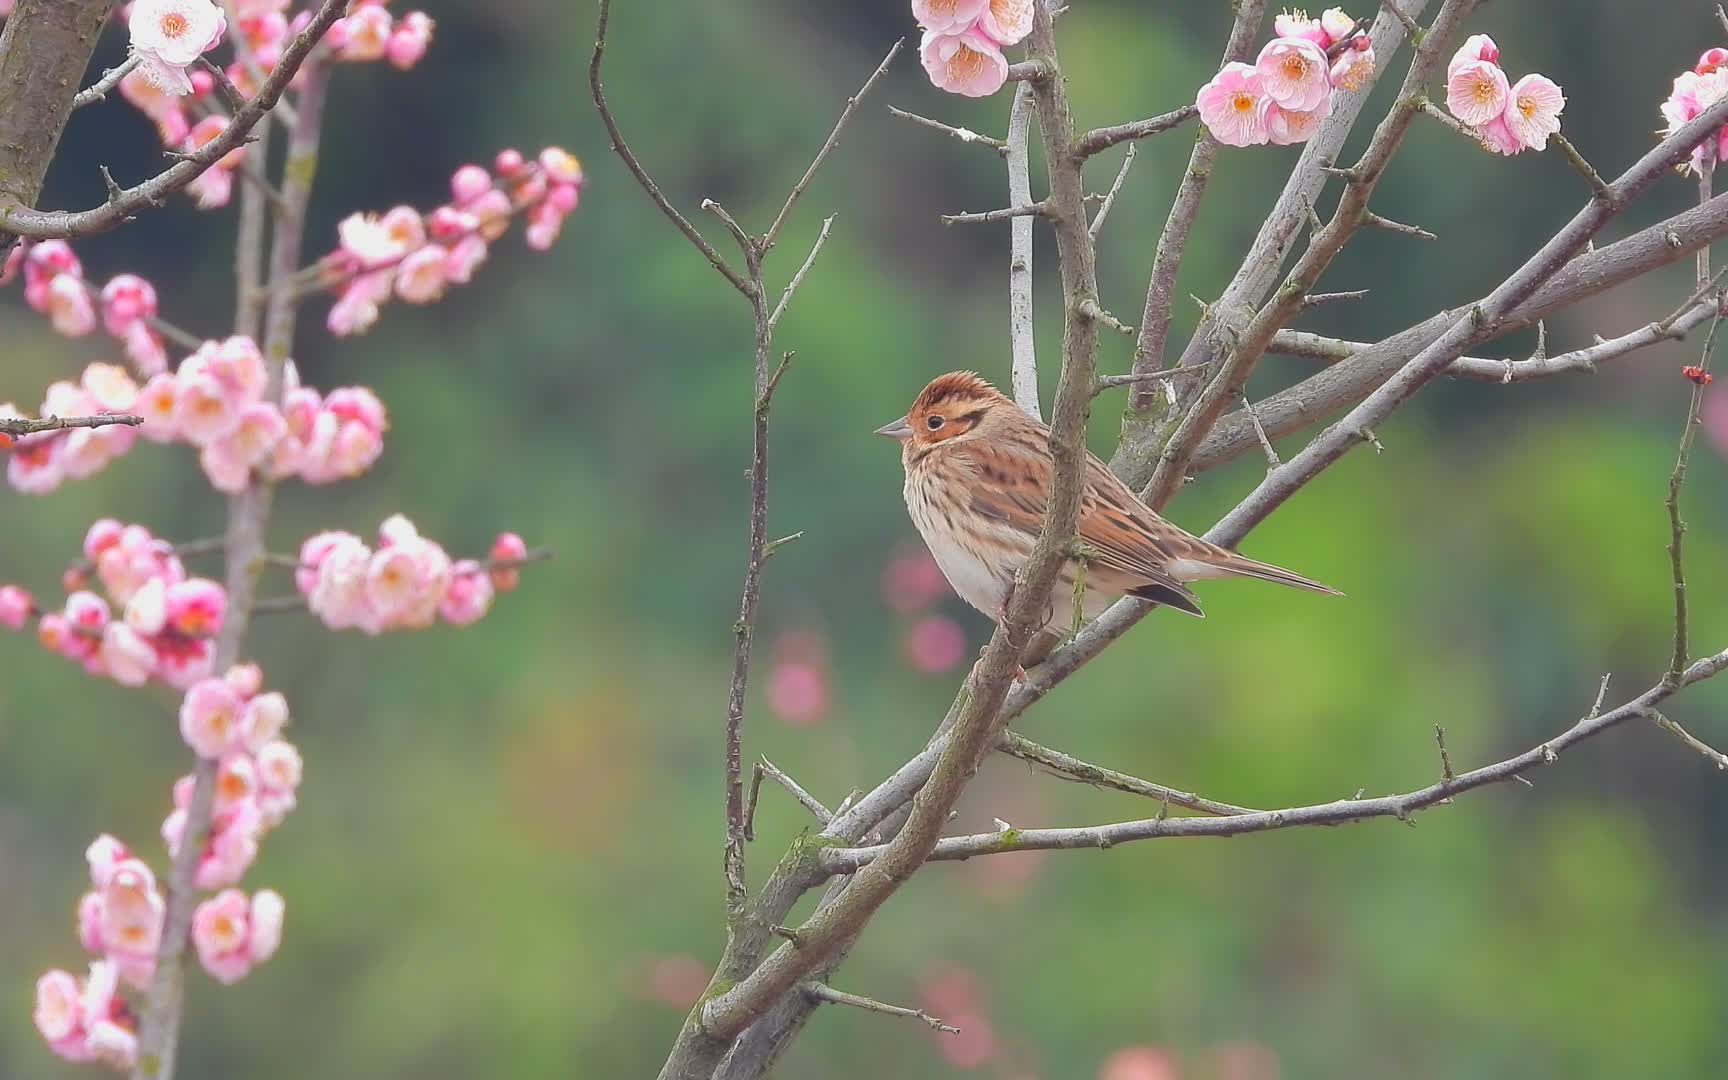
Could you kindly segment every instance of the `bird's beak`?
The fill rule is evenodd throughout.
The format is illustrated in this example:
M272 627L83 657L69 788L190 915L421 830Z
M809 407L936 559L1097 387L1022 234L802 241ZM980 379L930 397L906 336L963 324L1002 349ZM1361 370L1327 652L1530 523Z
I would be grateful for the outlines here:
M907 417L903 416L880 428L876 429L875 434L898 440L904 440L909 439L912 433Z

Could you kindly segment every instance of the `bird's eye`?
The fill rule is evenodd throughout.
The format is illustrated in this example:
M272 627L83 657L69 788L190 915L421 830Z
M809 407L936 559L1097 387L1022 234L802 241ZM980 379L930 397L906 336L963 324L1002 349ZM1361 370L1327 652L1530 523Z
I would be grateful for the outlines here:
M938 415L932 415L927 418L926 424L929 430L934 431L941 429L945 422L943 417Z

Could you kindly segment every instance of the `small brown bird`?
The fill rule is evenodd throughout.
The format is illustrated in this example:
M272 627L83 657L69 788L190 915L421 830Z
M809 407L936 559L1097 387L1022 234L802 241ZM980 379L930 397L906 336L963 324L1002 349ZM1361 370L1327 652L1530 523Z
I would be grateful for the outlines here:
M999 622L1015 573L1030 554L1044 520L1053 468L1048 429L974 372L954 372L934 378L917 397L907 415L877 430L877 434L900 440L905 474L904 496L911 517L945 576L962 599ZM1124 594L1204 616L1186 582L1215 578L1250 577L1337 596L1338 591L1282 568L1251 560L1180 529L1147 507L1095 455L1087 455L1077 534L1092 551L1085 570L1084 619L1093 619ZM1046 631L1060 634L1071 626L1076 563L1068 562L1053 593Z

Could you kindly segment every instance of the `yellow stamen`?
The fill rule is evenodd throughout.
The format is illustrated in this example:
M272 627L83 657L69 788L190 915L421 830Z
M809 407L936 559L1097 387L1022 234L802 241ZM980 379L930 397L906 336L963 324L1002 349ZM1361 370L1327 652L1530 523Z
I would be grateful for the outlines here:
M177 38L182 36L190 30L188 21L183 13L175 11L170 11L161 16L160 29L165 36L171 38Z

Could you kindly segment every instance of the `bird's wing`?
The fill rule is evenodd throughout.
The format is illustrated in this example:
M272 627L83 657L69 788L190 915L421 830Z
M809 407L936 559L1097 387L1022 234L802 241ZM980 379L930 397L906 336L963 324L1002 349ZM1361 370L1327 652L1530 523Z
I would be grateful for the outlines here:
M1192 539L1155 516L1096 458L1089 453L1079 515L1079 538L1094 552L1089 566L1121 580L1122 592L1150 585L1153 592L1172 595L1161 602L1173 602L1177 595L1192 601L1191 593L1170 575L1167 564L1174 558L1199 556L1204 542L1181 543ZM970 496L973 511L1035 538L1043 523L1048 506L1048 485L1053 466L1046 446L1025 440L968 443L964 448L976 472Z

